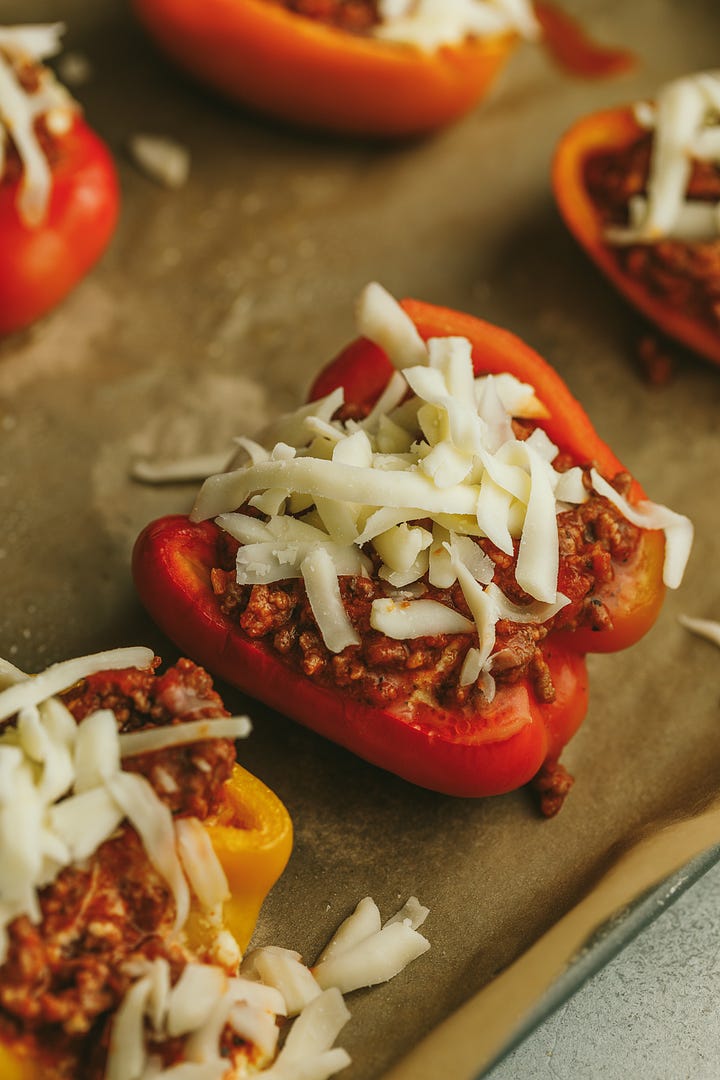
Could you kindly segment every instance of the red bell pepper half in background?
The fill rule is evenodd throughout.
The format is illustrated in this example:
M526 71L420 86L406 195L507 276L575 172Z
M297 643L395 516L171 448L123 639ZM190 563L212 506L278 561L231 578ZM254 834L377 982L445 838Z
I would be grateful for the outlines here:
M376 4L355 4L355 31L349 30L345 4L325 5L321 14L307 5L261 0L202 0L133 0L134 10L152 37L176 63L206 84L238 102L269 115L304 127L326 129L337 133L389 137L421 135L453 122L476 105L484 96L524 34L541 37L560 65L585 76L607 75L626 69L633 60L627 52L594 46L568 18L549 4L537 4L535 21L531 5L516 27L467 35L440 45L425 41L419 44L372 35L377 19ZM488 17L502 21L502 10L488 3ZM413 13L405 21L410 27L417 14Z
M24 328L57 305L77 285L104 252L115 230L119 208L119 188L113 160L107 147L79 115L78 108L40 61L58 50L57 26L0 28L0 134L10 133L0 172L0 334Z
M700 146L694 143L695 136L712 136L714 111L709 103L707 124L693 112L693 96L704 93L703 79L713 80L720 95L720 81L713 72L678 80L664 88L656 103L644 105L650 118L659 116L661 100L684 99L668 118L668 144L672 141L685 162L676 162L671 148L658 149L658 134L639 121L636 106L617 107L591 114L577 121L559 141L553 164L553 187L557 205L568 228L599 269L631 304L662 332L715 363L720 363L720 332L717 228L711 226L705 237L696 219L689 233L680 213L698 213L704 202L708 215L720 199L720 183L717 170L718 155L701 158ZM658 219L640 227L634 241L630 232L623 240L613 238L613 229L625 229L632 200L648 201L648 193L653 189L651 216ZM677 206L668 206L667 199L677 182L669 173L678 166L687 169L687 188L676 191ZM658 165L653 179L654 162Z
M597 586L595 597L609 615L602 629L562 629L562 623L538 642L541 656L555 693L539 698L530 668L520 669L517 679L497 682L494 700L478 703L478 698L445 706L412 698L412 681L402 698L385 704L351 692L346 686L319 683L275 649L266 638L249 636L220 606L214 577L227 556L227 536L214 521L172 515L148 525L136 542L132 564L137 589L150 614L179 647L222 678L373 763L419 785L457 796L484 796L510 791L537 777L558 794L562 773L554 773L559 753L585 717L588 691L584 652L621 650L649 630L662 604L665 536L658 528L641 529L631 555ZM607 479L623 471L619 461L595 433L586 414L554 370L513 334L466 315L410 300L401 304L423 340L448 337L469 339L475 375L507 372L531 386L549 414L536 422L557 446L576 463L592 462ZM361 407L375 402L393 370L385 351L363 337L346 348L317 378L310 397L320 398L341 386L345 391L345 401ZM643 501L642 488L633 480L627 497L634 506ZM547 799L546 812L556 811L561 799ZM562 561L557 590L573 582L563 577Z

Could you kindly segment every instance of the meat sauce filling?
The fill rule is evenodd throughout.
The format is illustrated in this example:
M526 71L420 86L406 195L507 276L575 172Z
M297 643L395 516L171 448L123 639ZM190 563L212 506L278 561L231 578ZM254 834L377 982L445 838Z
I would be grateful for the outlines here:
M624 272L641 282L653 295L720 331L720 239L692 243L671 239L662 239L655 243L615 246L613 250ZM628 203L631 197L645 193L649 171L652 135L647 133L622 151L603 152L592 155L585 164L584 177L585 186L606 225L626 225L628 221ZM694 161L687 195L693 199L716 202L720 201L720 171L714 163Z
M252 639L262 639L290 664L323 686L342 687L360 700L381 707L422 693L440 707L455 709L467 704L478 710L484 701L478 686L460 686L459 677L467 652L474 640L471 634L443 634L400 641L370 627L371 604L376 599L397 593L378 577L339 577L342 602L362 642L333 655L325 646L300 579L264 585L239 585L234 571L238 542L223 533L218 541L217 564L211 572L211 584L220 607ZM558 515L560 562L558 589L572 602L542 625L498 620L492 674L498 683L510 684L527 676L539 701L549 704L556 696L541 645L550 630L589 627L598 632L611 628L611 616L597 592L614 579L615 569L631 560L639 542L640 530L625 519L607 499L592 493L587 502ZM521 605L532 601L515 580L518 543L512 557L503 553L485 538L476 541L495 564L494 582L512 602ZM425 577L422 583L423 598L436 600L472 619L459 584L445 590L431 586ZM624 495L629 488L630 475L620 472L612 483ZM533 425L514 421L517 437L528 436ZM575 463L558 456L554 467L561 471ZM373 560L370 546L365 553Z
M381 21L376 0L269 0L275 4L281 6L294 13L350 33L367 33Z
M154 870L135 831L125 824L84 864L68 867L40 893L41 922L34 924L24 915L10 923L8 958L0 970L0 1040L7 1044L32 1041L42 1063L46 1080L99 1080L103 1076L109 1033L109 1020L132 983L132 961L167 958L174 982L189 957L181 943L169 935L175 915L174 904L165 880ZM61 696L77 721L100 708L114 710L120 732L176 723L189 718L228 716L205 671L184 659L160 677L133 669L95 674ZM232 740L214 739L185 746L168 748L126 760L125 767L145 776L174 814L203 818L226 811L222 790L236 760ZM180 1048L171 1042L159 1048L166 1065L176 1059Z

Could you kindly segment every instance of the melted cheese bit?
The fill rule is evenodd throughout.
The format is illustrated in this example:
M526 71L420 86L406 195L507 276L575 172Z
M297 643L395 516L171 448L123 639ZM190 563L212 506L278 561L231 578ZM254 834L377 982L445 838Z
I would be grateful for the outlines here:
M686 196L694 158L720 163L720 72L712 71L681 78L669 83L660 90L654 109L642 102L637 112L639 122L654 129L646 198L640 197L630 202L630 224L626 227L613 227L606 230L607 241L616 244L653 243L665 237L692 241L712 239L720 234L720 205L701 200L688 200Z
M191 517L197 521L211 517L241 544L237 556L237 582L243 586L302 578L327 649L335 653L359 642L341 599L337 577L372 573L395 589L423 588L426 576L434 587L449 588L458 580L472 614L472 622L438 601L392 595L373 601L371 626L397 641L451 632L477 634L461 674L464 686L474 682L488 695L492 695L491 658L498 618L524 622L544 622L570 601L558 593L559 551L557 513L588 498L580 467L558 473L552 466L559 450L539 426L524 440L516 439L511 421L516 414L541 419L549 414L530 386L508 374L474 377L471 342L459 337L435 338L425 344L401 306L375 282L364 291L359 306L359 331L385 349L397 368L369 416L361 422L332 419L343 398L339 390L281 419L258 437L266 448L230 471L209 477L200 490ZM647 502L633 508L601 479L624 516L644 527L665 529L668 539L665 581L679 583L690 544L683 518ZM471 537L485 537L510 557L517 551L515 581L531 598L526 606L514 606L491 584L496 566ZM236 511L244 505L262 508L267 521ZM270 446L268 434L284 440Z
M205 909L210 911L230 898L230 891L226 876L208 834L201 821L195 817L179 818L174 823L175 843L182 867L193 892Z
M30 228L39 226L45 219L49 203L52 183L51 170L35 131L36 120L44 116L49 127L61 135L69 126L71 117L77 106L49 69L38 68L38 88L28 92L21 84L18 73L25 64L37 65L60 50L59 38L65 28L60 23L41 26L0 27L0 179L4 171L6 158L6 141L11 137L21 162L22 174L17 201L17 210L24 224Z
M371 608L370 625L387 636L399 640L442 634L456 634L473 633L474 623L458 612L434 600L407 600L398 602L389 597L373 601Z
M283 1048L274 1064L263 1072L267 1080L325 1080L351 1064L350 1056L344 1049L332 1047L341 1029L351 1017L338 988L330 988L315 998L303 1011L294 1023Z
M6 723L0 734L0 965L7 955L7 925L25 913L34 923L40 920L38 891L52 882L63 868L91 857L126 818L137 832L150 862L167 883L175 899L177 930L186 924L192 892L209 913L228 897L227 880L201 823L192 817L174 823L170 811L143 776L122 770L122 757L213 738L238 738L249 733L247 717L205 719L119 735L113 711L98 709L77 723L67 707L54 695L96 672L134 667L150 669L154 654L146 648L130 648L95 654L56 665L31 678L4 662L0 667L10 685L0 693L0 717L8 721L16 715L16 724Z
M536 40L541 32L531 4L524 0L379 0L378 11L382 21L373 29L374 36L386 40L409 45L431 52L443 46L460 44L469 37L486 37L514 31L529 40Z

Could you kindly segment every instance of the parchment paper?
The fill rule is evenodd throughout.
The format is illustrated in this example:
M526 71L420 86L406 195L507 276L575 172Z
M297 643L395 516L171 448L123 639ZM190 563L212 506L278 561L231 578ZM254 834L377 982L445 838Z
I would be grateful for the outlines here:
M636 368L635 347L643 327L567 236L551 201L548 173L553 146L564 129L585 111L651 94L667 78L716 64L720 12L713 0L578 0L566 3L598 37L636 49L643 62L634 75L610 82L578 83L558 73L538 49L519 49L488 100L468 118L432 139L387 147L300 134L248 117L187 82L155 53L120 0L3 0L5 20L65 19L69 46L91 58L95 78L77 94L118 157L124 202L121 226L104 261L62 307L30 330L0 343L3 606L0 611L0 652L31 671L64 657L113 645L147 642L169 662L176 653L143 613L131 587L128 560L135 535L150 518L189 507L195 488L147 489L129 481L129 467L139 456L160 459L224 448L229 438L300 402L316 371L353 335L351 304L364 282L377 278L393 291L470 311L517 331L557 366L606 438L653 498L693 517L698 537L683 589L668 598L658 625L626 654L592 657L590 716L563 757L578 782L559 817L546 823L525 791L480 802L450 799L406 785L228 689L228 707L247 710L255 725L241 758L282 796L296 822L295 854L261 915L255 940L296 947L310 960L360 897L371 893L388 916L412 892L432 909L425 928L433 949L392 983L351 997L352 1019L341 1040L355 1059L347 1080L377 1079L453 1011L535 943L592 890L620 853L659 824L689 816L714 797L720 768L719 679L716 652L677 625L677 613L720 617L717 481L720 370L679 353L674 381L660 390L649 387ZM192 151L191 180L181 191L165 191L140 174L123 153L127 138L139 130L174 135ZM473 1034L461 1035L472 1062Z

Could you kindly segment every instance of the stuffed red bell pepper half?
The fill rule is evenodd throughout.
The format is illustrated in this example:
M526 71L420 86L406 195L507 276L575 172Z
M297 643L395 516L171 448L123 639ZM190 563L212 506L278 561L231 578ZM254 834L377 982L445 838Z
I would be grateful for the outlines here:
M118 216L119 192L115 168L109 150L82 118L79 107L43 62L60 52L61 24L11 27L0 26L0 254L0 334L25 327L59 303L99 259L112 237Z
M662 331L716 363L720 363L720 97L720 71L711 71L680 78L662 87L654 100L602 111L582 118L563 136L555 156L553 182L556 199L564 220L584 249L621 293Z
M134 575L140 595L155 620L180 647L225 679L358 755L414 783L455 796L483 796L506 792L535 779L550 815L571 782L556 762L586 713L588 689L584 653L628 647L650 628L660 609L665 586L679 585L693 536L689 520L650 501L593 429L584 411L552 368L513 334L469 316L416 301L396 302L380 285L372 284L358 302L359 337L316 379L309 404L273 423L253 439L243 437L234 467L204 480L191 515L167 517L148 525L135 544Z

